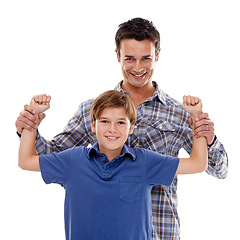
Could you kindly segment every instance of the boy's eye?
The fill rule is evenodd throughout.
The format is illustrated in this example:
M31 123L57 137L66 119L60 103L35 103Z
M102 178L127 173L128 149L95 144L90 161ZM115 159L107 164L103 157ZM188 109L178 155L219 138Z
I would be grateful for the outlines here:
M126 123L124 121L120 121L119 120L118 124L122 125Z
M101 120L101 123L108 123L108 121L106 120Z

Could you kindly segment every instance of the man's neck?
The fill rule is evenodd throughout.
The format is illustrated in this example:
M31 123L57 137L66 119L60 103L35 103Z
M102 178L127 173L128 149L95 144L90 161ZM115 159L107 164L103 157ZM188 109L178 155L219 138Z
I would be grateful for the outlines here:
M121 86L124 91L130 94L130 98L131 98L134 104L136 109L138 108L141 103L142 103L150 97L152 97L154 93L156 88L154 86L152 82L152 81L145 85L146 86L140 87L135 87L131 85L125 81L123 81L122 86Z

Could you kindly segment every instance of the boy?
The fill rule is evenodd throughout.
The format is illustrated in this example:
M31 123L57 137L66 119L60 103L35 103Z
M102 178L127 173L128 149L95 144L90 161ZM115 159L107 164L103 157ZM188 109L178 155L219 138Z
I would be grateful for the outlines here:
M58 183L66 189L65 204L65 225L66 239L80 239L115 240L119 239L126 240L152 239L151 199L150 195L151 189L154 185L162 185L169 186L176 174L185 174L205 171L207 167L207 144L204 137L198 139L193 136L193 146L190 158L182 159L166 156L144 149L132 149L124 145L128 135L132 133L136 119L136 111L133 103L129 97L125 94L114 90L110 90L100 95L93 103L91 110L91 119L92 131L96 133L98 143L94 144L91 148L77 147L58 153L54 153L47 155L36 156L35 147L35 132L23 130L19 152L19 165L22 169L34 171L41 171L43 179L46 183ZM183 96L183 108L190 113L194 121L202 112L201 99ZM31 99L31 104L35 109L37 115L49 108L50 97L40 99L36 98Z

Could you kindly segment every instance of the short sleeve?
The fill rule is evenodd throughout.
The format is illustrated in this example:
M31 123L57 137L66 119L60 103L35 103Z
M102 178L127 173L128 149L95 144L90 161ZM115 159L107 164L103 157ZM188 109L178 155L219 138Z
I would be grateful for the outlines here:
M72 156L71 158L72 153L71 148L67 150L59 153L55 153L44 155L39 156L39 160L40 168L43 180L47 184L53 183L57 183L63 186L65 185L68 179L70 174L71 168Z
M149 185L159 185L170 186L175 176L178 166L179 162L179 158L168 156L162 155L156 152L150 151L151 150L146 150L145 154L146 158L145 157L146 175L146 179Z

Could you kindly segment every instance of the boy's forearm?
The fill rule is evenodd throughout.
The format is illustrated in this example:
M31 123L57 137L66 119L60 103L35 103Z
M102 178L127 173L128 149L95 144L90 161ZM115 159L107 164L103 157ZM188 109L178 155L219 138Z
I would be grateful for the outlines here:
M23 129L19 151L19 167L25 170L34 171L40 171L39 162L39 158L36 154L35 143L36 134L36 130L30 131L26 129ZM37 125L40 120L39 119L39 113L41 113L45 111L50 108L50 103L51 97L44 94L42 95L37 95L32 98L31 101L30 105L34 108L36 117L37 117Z
M195 162L196 168L199 169L200 173L202 171L204 171L207 169L208 161L208 155L207 142L205 137L197 137L193 136L193 143L191 155L191 160ZM195 123L196 116L192 116L192 120L193 118Z
M25 170L35 171L39 171L38 155L37 157L36 155L35 142L36 130L32 131L31 131L24 129L22 133L22 135L19 150L19 154L18 163L19 167Z
M205 138L206 137L201 137L197 138L193 136L193 144L192 148L191 157L192 162L193 160L197 170L196 172L201 172L206 170L208 166L208 157L207 142Z

